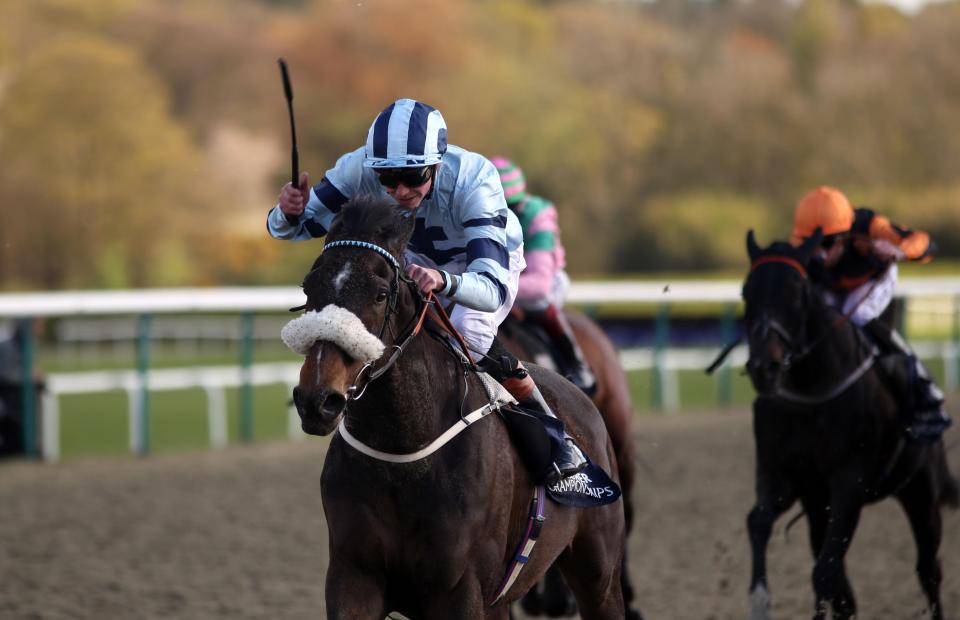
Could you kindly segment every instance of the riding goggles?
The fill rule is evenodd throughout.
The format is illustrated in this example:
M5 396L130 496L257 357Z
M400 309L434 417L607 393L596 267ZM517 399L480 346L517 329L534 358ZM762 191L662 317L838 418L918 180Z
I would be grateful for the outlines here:
M433 166L424 166L422 167L388 168L380 169L375 169L381 184L386 187L393 189L401 184L409 188L414 188L425 184L432 178Z

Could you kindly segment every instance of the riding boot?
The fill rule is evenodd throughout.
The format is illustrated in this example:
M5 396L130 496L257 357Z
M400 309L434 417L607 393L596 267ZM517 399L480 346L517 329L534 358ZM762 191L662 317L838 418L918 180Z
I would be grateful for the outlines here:
M907 387L905 430L910 438L920 440L936 440L952 424L952 420L944 408L944 394L936 385L927 369L909 345L896 330L875 319L864 325L864 329L879 347L882 355L895 357L906 379Z
M550 470L546 476L546 483L551 486L562 479L580 472L588 465L586 458L570 436L564 431L562 442L556 446L560 449L554 451L554 459ZM519 368L525 375L522 379L512 378L508 379L501 384L517 399L521 407L540 412L553 419L559 420L555 414L546 402L534 381L520 363Z
M585 360L572 329L562 311L555 304L551 304L542 312L527 312L528 316L538 324L542 326L550 337L554 347L562 358L564 376L590 397L595 393L597 387L595 377Z
M518 401L522 411L514 410L508 407L502 409L506 415L532 417L523 413L523 409L542 414L554 421L563 434L547 429L546 435L550 440L552 461L543 476L546 484L551 486L562 479L580 472L589 464L580 449L565 431L562 424L545 400L532 378L519 361L505 350L496 338L487 358L482 365L484 370L501 383L506 390ZM509 426L516 428L524 423L510 425L521 421L517 420L506 420ZM533 474L540 475L540 471Z

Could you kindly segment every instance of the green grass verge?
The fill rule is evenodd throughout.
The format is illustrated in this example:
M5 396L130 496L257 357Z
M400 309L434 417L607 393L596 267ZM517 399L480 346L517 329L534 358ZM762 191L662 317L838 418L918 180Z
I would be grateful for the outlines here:
M61 430L61 458L65 460L84 457L122 455L129 454L128 401L125 393L115 391L97 394L65 395L60 400ZM164 453L206 449L210 445L206 394L200 389L152 392L150 396L150 452ZM253 391L253 441L287 438L287 406L290 396L286 387L282 385L257 386ZM228 442L240 443L240 414L239 389L226 389Z

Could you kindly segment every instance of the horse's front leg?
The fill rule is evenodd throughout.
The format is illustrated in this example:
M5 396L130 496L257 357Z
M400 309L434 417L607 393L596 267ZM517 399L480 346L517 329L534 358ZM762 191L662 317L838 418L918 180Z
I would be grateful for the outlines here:
M908 517L917 548L916 572L928 601L932 620L942 620L943 614L940 592L942 572L938 556L938 552L942 536L942 523L940 510L934 490L934 482L927 472L923 471L917 475L898 493L897 497Z
M747 526L752 555L752 571L749 592L750 620L766 620L769 616L770 597L766 574L766 550L775 520L795 502L795 494L786 480L761 469L758 464L757 483L757 501L747 516Z
M833 620L850 620L856 616L856 602L845 571L845 556L851 544L855 530L858 524L863 505L861 475L850 473L832 481L831 486L829 518L821 547L815 563L812 576L816 607L814 618L818 620L826 619L828 605L832 607Z
M432 592L428 600L423 602L423 609L422 619L427 620L447 620L453 618L468 620L496 620L509 618L509 606L502 602L493 607L488 607L484 602L480 581L474 574L467 571L453 589L445 591L436 590Z
M327 618L333 620L383 620L390 610L386 609L386 604L382 579L337 559L335 554L332 554L327 574L326 587L326 606Z

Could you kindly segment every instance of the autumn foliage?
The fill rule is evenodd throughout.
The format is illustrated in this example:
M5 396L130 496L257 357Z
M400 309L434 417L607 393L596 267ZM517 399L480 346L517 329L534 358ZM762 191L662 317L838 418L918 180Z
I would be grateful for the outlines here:
M287 119L275 58L287 57L293 74L302 166L317 181L339 155L360 145L375 114L396 97L417 97L443 110L453 143L488 155L505 154L523 166L531 189L557 202L572 274L576 275L735 268L742 263L744 230L753 226L765 239L787 236L793 203L806 189L822 183L842 187L855 203L871 205L905 223L932 230L946 255L960 255L960 2L945 2L908 16L888 6L845 0L737 2L718 0L602 1L306 0L16 0L5 5L0 30L0 287L8 290L205 284L296 283L317 250L316 244L289 244L267 238L263 218L289 174Z

